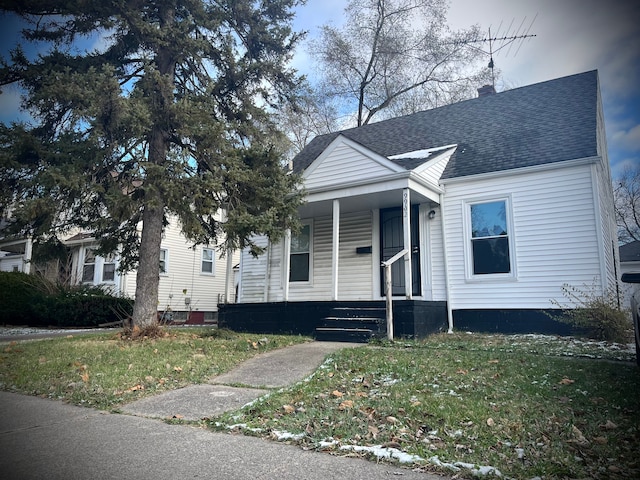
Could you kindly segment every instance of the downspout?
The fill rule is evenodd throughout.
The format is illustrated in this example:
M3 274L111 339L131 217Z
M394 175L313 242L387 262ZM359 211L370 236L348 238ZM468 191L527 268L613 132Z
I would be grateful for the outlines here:
M271 251L272 245L269 239L267 241L266 258L265 277L265 281L263 297L263 300L266 304L269 300L269 284L271 276Z
M290 263L291 241L291 230L287 229L284 240L284 258L283 267L284 271L283 273L284 287L283 298L284 302L288 302L289 296L289 291L290 283L289 279Z
M440 205L441 223L444 263L445 285L448 325L448 333L453 333L454 324L453 323L453 317L450 296L450 284L449 277L448 258L446 237L444 199L444 195L442 192L439 196Z

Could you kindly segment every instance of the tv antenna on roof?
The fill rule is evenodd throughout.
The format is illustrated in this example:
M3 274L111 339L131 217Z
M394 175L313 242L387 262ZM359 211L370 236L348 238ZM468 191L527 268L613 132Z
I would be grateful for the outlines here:
M472 48L490 57L488 68L491 70L492 84L495 90L494 62L493 55L497 53L501 50L509 46L508 55L515 42L519 41L517 48L514 54L516 56L525 39L538 36L529 33L537 17L537 13L527 28L523 28L526 20L526 16L521 22L517 29L513 30L514 18L508 28L501 34L502 22L500 23L497 33L493 37L491 33L491 27L489 27L487 37L475 40L462 41L461 43L469 45ZM490 49L487 51L472 45L474 43L488 43Z

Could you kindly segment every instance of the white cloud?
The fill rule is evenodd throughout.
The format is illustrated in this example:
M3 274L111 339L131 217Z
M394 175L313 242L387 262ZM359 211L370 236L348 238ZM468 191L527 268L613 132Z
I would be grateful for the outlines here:
M627 130L619 130L613 133L611 137L613 142L617 142L618 146L623 148L628 151L633 151L640 152L640 124L638 124L633 127Z

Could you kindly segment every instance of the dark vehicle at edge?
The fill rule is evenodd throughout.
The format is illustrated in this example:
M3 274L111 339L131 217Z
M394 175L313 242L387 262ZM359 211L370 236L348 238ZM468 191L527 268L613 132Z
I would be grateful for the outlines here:
M640 311L640 286L636 284L631 300L631 305L634 328L635 345L636 353L636 362L640 367L640 327L639 323ZM636 273L627 273L623 274L621 280L626 283L640 284L640 272Z

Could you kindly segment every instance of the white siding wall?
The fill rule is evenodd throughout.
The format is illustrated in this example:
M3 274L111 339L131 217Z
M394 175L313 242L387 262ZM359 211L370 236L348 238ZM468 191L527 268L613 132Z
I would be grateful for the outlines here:
M369 300L373 299L372 280L373 257L377 257L375 252L368 254L356 254L356 247L372 246L372 211L352 214L344 214L341 219L340 226L339 277L339 300Z
M434 185L438 185L440 178L450 159L453 152L448 153L435 161L419 173L420 176L426 179Z
M223 298L225 294L227 259L219 257L220 253L214 246L206 246L198 245L194 250L191 243L183 237L176 219L172 218L165 231L160 248L168 250L168 270L166 274L161 274L158 299L158 310L165 310L168 305L174 311L186 311L190 307L192 311L217 311L218 300ZM201 270L202 248L211 248L215 250L214 269L214 274L203 274ZM125 293L134 299L136 284L136 272L129 272L126 277L124 283ZM235 253L233 257L234 266L239 260L239 254ZM185 297L190 298L190 305L185 304ZM232 284L230 293L234 296L234 288Z
M329 185L333 186L350 182L371 179L389 174L391 170L385 166L377 162L366 157L361 153L347 145L339 144L335 148L330 155L325 158L321 159L319 164L311 171L305 181L305 188L312 189Z
M429 275L426 280L430 282L431 297L426 299L437 301L446 301L446 284L444 254L444 249L442 233L442 210L438 207L432 207L436 214L432 220L425 220L427 227L426 231L428 240L425 248L423 241L422 251L426 251L427 265L424 267ZM425 264L423 259L423 265Z
M466 182L447 184L445 197L446 227L446 239L449 258L450 300L453 309L506 308L552 308L551 299L563 300L561 288L564 283L579 287L601 281L600 254L598 235L596 229L591 167L586 165L576 167ZM464 201L511 195L514 241L517 278L510 280L492 281L491 274L481 281L466 279L464 247L467 241L464 237Z
M246 249L242 252L241 259L241 266L240 271L242 275L240 282L239 297L239 301L245 303L261 302L264 301L267 270L267 261L269 253L266 252L257 257L252 256ZM261 247L268 247L268 241L265 235L254 238L254 242Z
M375 254L356 254L356 247L372 246L372 211L341 214L340 231L339 272L339 300L372 300L372 262ZM289 301L331 301L332 285L332 219L328 216L312 219L313 245L311 273L312 277L310 282L292 282L289 287ZM268 301L282 301L284 297L283 243L271 245L269 255L265 254L255 259L244 251L242 257L242 272L240 301L244 303L265 301L265 290L264 285L268 259L270 264L269 273Z
M313 219L313 237L312 241L313 245L313 263L311 267L311 273L312 277L309 282L291 282L289 288L289 301L312 301L331 300L331 281L332 275L331 270L332 262L331 258L332 244L332 221L331 217L319 217Z

